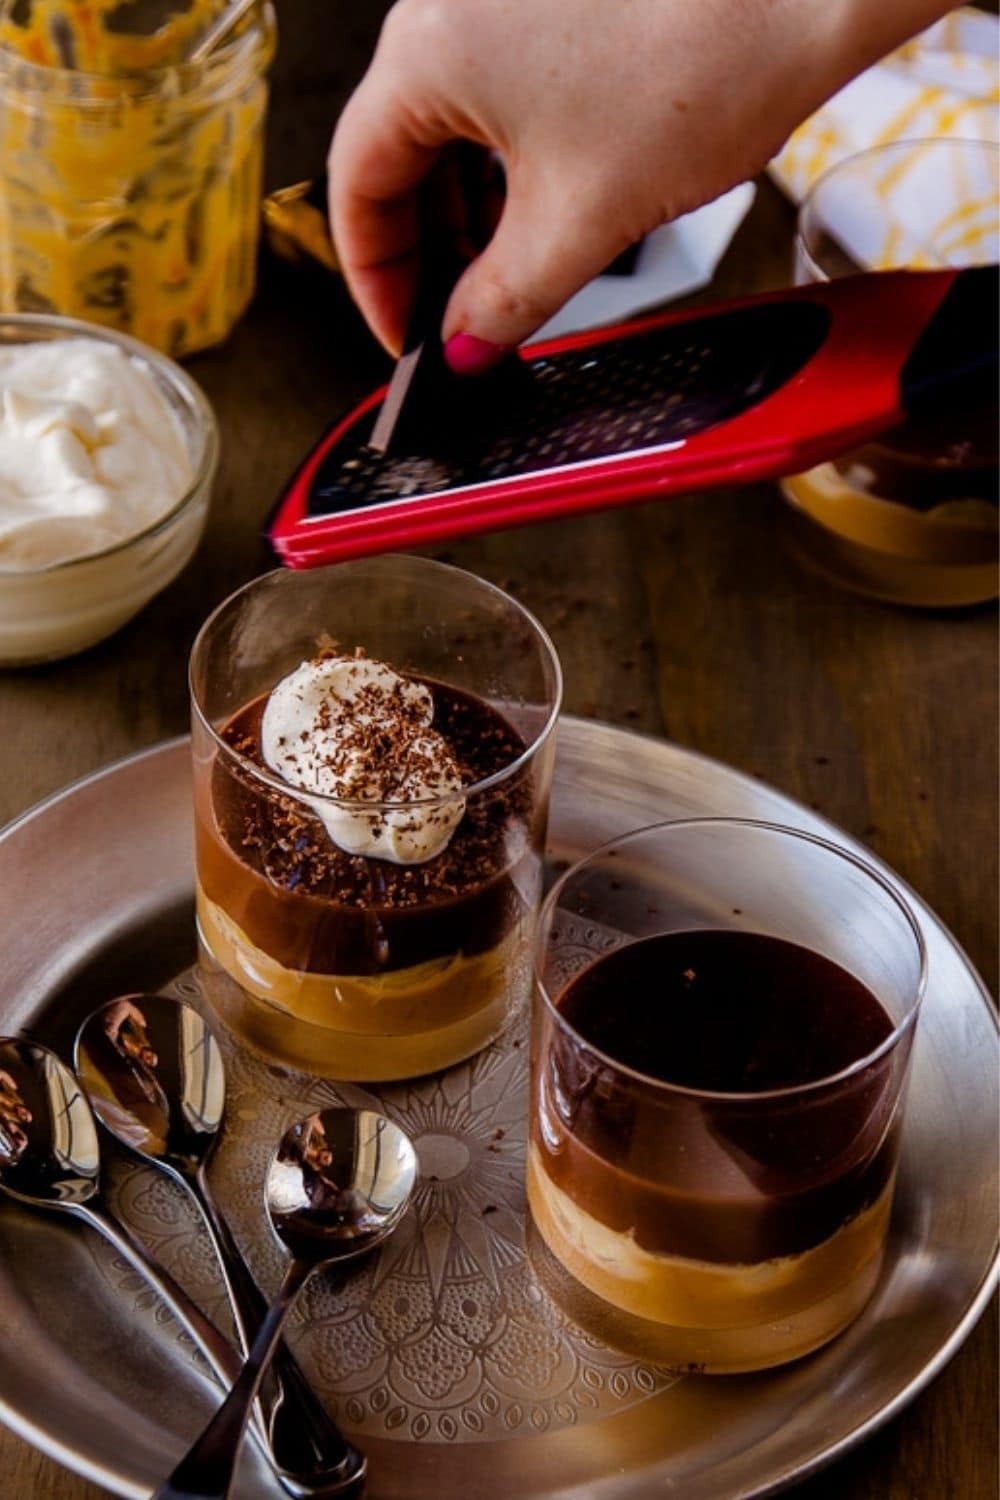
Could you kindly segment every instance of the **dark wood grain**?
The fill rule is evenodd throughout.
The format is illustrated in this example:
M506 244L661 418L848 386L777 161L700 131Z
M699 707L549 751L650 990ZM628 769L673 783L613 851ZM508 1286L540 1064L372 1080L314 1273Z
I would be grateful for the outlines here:
M773 488L758 486L463 541L447 551L452 560L508 587L537 612L552 632L566 668L568 710L668 736L751 772L821 810L890 861L944 918L992 985L997 968L996 625L992 609L945 615L897 610L843 594L804 570L791 550L781 503ZM76 777L187 728L186 653L201 620L232 588L270 565L257 529L283 479L328 420L383 375L385 367L338 283L294 278L282 267L267 266L253 311L226 347L191 361L220 418L224 456L205 544L183 577L115 638L74 661L0 676L0 822ZM997 1492L995 1319L988 1318L936 1382L910 1409L852 1456L795 1491L799 1500L992 1500ZM370 48L380 7L285 0L271 129L270 180L284 183L313 172L322 160L329 124ZM711 296L784 284L788 280L792 211L767 184L722 265ZM96 1500L103 1491L57 1467L10 1433L0 1433L0 1493L16 1500Z

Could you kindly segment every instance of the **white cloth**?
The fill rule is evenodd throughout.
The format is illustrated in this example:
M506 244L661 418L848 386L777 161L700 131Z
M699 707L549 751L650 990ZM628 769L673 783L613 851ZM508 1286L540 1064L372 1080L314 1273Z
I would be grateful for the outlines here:
M573 296L533 338L532 342L606 324L618 322L664 302L696 290L710 282L718 264L755 198L755 185L744 182L710 203L655 230L644 239L632 275L597 277Z
M956 10L849 83L794 132L768 168L771 176L791 198L800 202L834 166L871 148L895 146L826 180L815 199L829 230L859 264L874 269L903 264L921 267L998 259L999 153L927 147L927 141L1000 141L1000 21L995 17L966 7Z

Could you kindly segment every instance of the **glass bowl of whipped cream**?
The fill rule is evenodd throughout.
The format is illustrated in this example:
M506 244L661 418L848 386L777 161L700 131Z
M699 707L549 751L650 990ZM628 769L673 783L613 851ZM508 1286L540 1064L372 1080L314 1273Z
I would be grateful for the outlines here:
M28 665L81 652L114 632L171 582L191 558L203 532L218 453L218 431L212 410L197 384L172 361L131 338L80 321L53 316L26 314L0 317L0 666Z

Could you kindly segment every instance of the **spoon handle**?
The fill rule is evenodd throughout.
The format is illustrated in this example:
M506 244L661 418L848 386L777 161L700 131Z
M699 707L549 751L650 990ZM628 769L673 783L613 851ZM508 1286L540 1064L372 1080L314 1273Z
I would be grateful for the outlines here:
M242 1436L262 1377L277 1345L294 1298L314 1268L310 1262L292 1260L274 1302L267 1313L240 1374L225 1400L200 1436L152 1500L225 1500L229 1493Z
M115 1219L103 1202L92 1199L87 1202L67 1205L67 1210L94 1228L160 1296L189 1333L211 1366L222 1387L230 1387L238 1378L244 1365L241 1356L211 1320L200 1310L187 1293L162 1265L154 1259L126 1225ZM270 1457L270 1446L259 1419L252 1418L253 1435L266 1455ZM301 1486L291 1481L287 1486L296 1495L305 1493Z
M364 1457L347 1441L314 1392L284 1340L279 1340L271 1357L270 1376L260 1395L264 1426L270 1440L272 1457L284 1485L295 1493L312 1497L342 1495L361 1481L366 1466ZM268 1314L267 1304L247 1267L226 1220L217 1207L203 1168L187 1180L206 1218L244 1349L249 1350Z
M174 1279L149 1253L137 1238L111 1215L106 1206L92 1200L65 1206L100 1233L117 1251L160 1295L197 1344L224 1386L229 1386L239 1377L241 1366L240 1355Z
M188 53L185 61L189 63L202 63L219 44L227 38L252 7L254 0L231 0L231 2L209 26Z

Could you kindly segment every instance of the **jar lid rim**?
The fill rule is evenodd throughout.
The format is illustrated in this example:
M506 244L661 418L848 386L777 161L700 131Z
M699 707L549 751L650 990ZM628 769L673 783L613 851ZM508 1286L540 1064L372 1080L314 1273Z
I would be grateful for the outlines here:
M178 95L197 91L206 81L219 78L236 69L246 56L265 52L264 67L273 56L276 21L272 0L261 0L256 10L249 13L250 24L199 62L183 62L118 74L94 72L35 63L0 41L0 85L25 95L61 95L67 102L84 107L108 107L123 99Z

